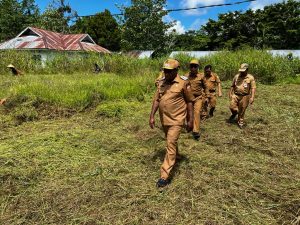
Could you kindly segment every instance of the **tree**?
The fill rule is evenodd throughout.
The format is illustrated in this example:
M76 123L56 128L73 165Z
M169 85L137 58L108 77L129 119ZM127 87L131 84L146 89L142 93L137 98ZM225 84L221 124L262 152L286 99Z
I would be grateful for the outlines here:
M20 22L22 19L22 11L19 3L15 0L1 0L0 3L0 40L3 41L8 39L11 38L16 35L16 33L21 31L22 27L21 23Z
M4 41L11 38L15 37L19 33L28 26L32 26L36 24L39 16L39 10L35 4L34 0L25 0L21 1L13 0L1 0L0 3L0 41Z
M183 34L177 35L175 39L174 50L181 51L179 50L190 51L195 51L206 50L208 49L208 45L207 44L209 41L208 37L200 32L201 31L196 31L192 30Z
M45 11L44 12L41 16L39 24L39 27L43 29L59 32L64 33L68 33L70 32L70 28L69 24L71 20L77 17L77 12L73 10L69 4L65 4L65 0L53 0L53 2L49 4Z
M291 49L295 49L300 47L300 1L289 0L286 2L280 3L264 7L264 10L261 10L256 13L260 20L260 34L264 33L264 40L267 45L273 48L278 49L285 49L283 48Z
M77 20L75 24L72 26L72 30L77 33L88 33L93 39L96 43L112 51L120 51L120 46L121 36L119 26L115 18L111 15L110 11L106 10L104 12L98 13L91 17L86 17Z
M25 20L26 25L31 26L36 25L39 19L40 13L38 6L35 4L35 0L23 0L21 3L21 7L23 16ZM24 21L23 22L24 24Z
M283 49L296 49L300 47L300 2L293 0L289 0L286 2L266 6L263 10L251 11L253 10L248 10L244 13L237 11L224 14L220 14L217 21L211 20L201 29L207 35L210 40L208 44L210 49L212 50L221 48L234 49L245 46L249 46L262 49L266 48Z
M158 54L165 52L167 47L169 44L169 38L168 29L172 27L172 23L168 23L163 21L163 17L167 15L167 12L163 10L166 5L166 0L131 0L131 6L127 7L122 7L121 10L124 14L124 16L121 21L122 23L122 40L121 45L124 50L155 50Z

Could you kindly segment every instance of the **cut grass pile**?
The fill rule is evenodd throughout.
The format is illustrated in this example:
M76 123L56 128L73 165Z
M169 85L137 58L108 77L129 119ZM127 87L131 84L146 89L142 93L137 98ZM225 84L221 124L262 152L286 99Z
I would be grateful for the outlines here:
M183 158L177 165L171 185L162 191L156 190L155 183L159 176L159 169L165 153L163 132L159 128L158 116L156 129L152 130L148 127L148 118L151 105L151 90L143 92L144 99L137 102L136 97L123 99L124 95L119 95L117 88L113 96L107 94L97 107L77 113L72 116L47 120L42 117L38 120L17 125L2 106L0 130L0 179L1 183L0 202L0 224L207 224L299 224L300 196L300 96L299 85L280 85L270 86L258 85L257 99L246 113L247 127L243 130L225 121L230 116L227 97L219 98L215 117L203 122L201 142L195 142L187 132L181 135L179 146ZM40 92L34 89L35 82L30 88L25 88L20 81L10 84L3 80L1 84L8 93L18 92L27 95L26 90L51 100L51 91ZM47 77L44 81L43 76L37 78L36 85L45 82L53 82L48 89L57 90L64 88L71 93L77 93L78 88L70 89L65 77L61 77L61 86ZM73 98L57 95L54 104L77 107ZM78 82L87 89L97 87L97 78L93 78L91 83L78 77L74 83ZM117 80L112 86L122 88L122 83ZM143 89L149 84L141 81ZM104 85L104 93L111 87ZM64 99L57 103L60 97Z

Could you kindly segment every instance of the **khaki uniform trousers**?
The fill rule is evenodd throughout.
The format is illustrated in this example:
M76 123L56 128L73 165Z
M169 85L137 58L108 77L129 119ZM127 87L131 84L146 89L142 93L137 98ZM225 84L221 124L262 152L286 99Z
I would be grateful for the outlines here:
M181 130L183 126L177 125L173 125L175 126L163 126L167 142L166 150L166 154L164 160L164 161L161 167L161 178L165 179L165 180L169 178L170 173L174 166L175 165L176 157L178 153L178 139L180 135Z
M202 109L203 101L203 100L202 96L199 96L195 98L193 104L194 121L193 126L193 132L198 133L200 132L200 117Z
M251 95L245 95L245 96L233 94L231 98L230 107L230 109L233 114L237 113L238 115L238 124L243 124L244 122L244 118L245 112L249 104L250 96Z
M217 100L216 94L214 93L210 93L206 95L206 97L203 102L203 107L202 114L200 115L207 116L208 114L208 107L213 108L217 107L216 106Z

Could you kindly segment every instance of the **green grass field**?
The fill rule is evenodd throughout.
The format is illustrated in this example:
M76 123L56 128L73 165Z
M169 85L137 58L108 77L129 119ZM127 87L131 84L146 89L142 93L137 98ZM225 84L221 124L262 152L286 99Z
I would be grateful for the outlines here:
M235 124L229 124L225 121L230 115L228 107L229 101L225 95L228 91L229 83L224 82L224 98L219 98L215 117L207 120L202 125L202 136L200 142L194 141L189 133L182 133L179 144L180 151L184 157L176 166L171 186L159 191L155 186L164 154L164 137L157 118L157 129L151 130L148 126L148 118L151 106L154 74L144 77L136 77L134 82L127 77L121 78L110 73L102 76L82 75L59 75L28 76L18 79L4 76L0 83L1 89L0 98L9 96L6 107L0 105L0 177L1 181L0 196L0 224L183 224L203 224L207 225L240 224L300 224L300 85L284 84L270 86L259 84L255 103L246 112L247 127L242 131Z

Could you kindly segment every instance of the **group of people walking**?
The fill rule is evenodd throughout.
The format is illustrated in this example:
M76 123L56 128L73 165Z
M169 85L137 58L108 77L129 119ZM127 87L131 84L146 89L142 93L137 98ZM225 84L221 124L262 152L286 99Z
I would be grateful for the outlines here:
M159 109L160 119L167 140L166 153L160 172L160 178L157 182L157 187L164 187L170 183L170 173L175 164L177 158L179 158L177 142L181 131L185 125L188 132L192 131L193 139L200 140L200 126L201 118L209 117L213 117L216 106L217 96L221 97L222 93L221 82L217 74L213 73L211 65L206 65L203 72L199 72L200 62L195 59L191 60L189 65L190 69L189 73L184 76L179 76L178 72L180 65L178 61L174 59L167 59L162 66L163 71L156 81L157 89L154 96L149 122L150 126L153 130L155 123L154 115ZM248 73L249 64L244 63L239 67L239 73L234 77L229 94L231 115L228 122L234 122L237 115L237 123L240 128L245 127L244 118L245 112L248 105L253 103L256 87L254 77Z

